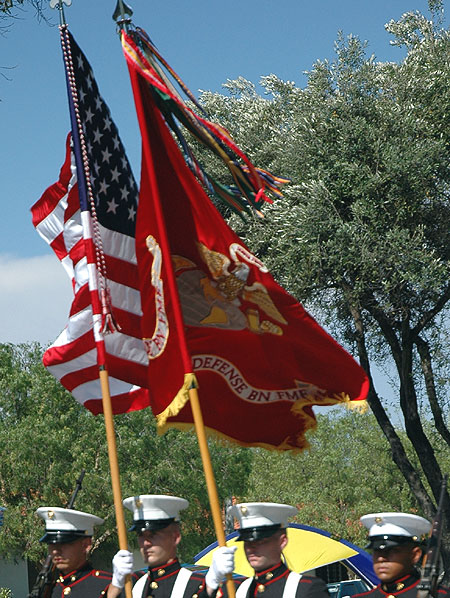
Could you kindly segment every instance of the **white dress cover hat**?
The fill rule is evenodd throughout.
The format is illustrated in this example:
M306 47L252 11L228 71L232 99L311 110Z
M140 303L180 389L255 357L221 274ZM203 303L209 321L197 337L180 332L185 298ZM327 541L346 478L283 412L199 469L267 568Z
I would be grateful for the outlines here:
M229 507L228 513L236 517L239 523L239 535L238 540L249 541L253 541L272 536L277 530L285 528L288 522L288 518L293 516L298 512L297 508L289 505L274 503L254 503L241 503Z
M39 507L35 513L45 520L46 532L39 542L54 543L65 543L72 542L81 537L89 537L93 535L94 531L94 526L103 524L104 520L94 515L80 511L58 507Z
M139 495L126 498L123 502L124 506L133 513L133 525L128 531L158 530L168 526L171 522L179 521L179 512L189 506L189 502L182 498L173 496L159 495Z
M431 523L425 518L409 513L403 513L390 512L386 513L376 513L365 515L360 519L363 524L369 531L369 543L367 547L377 550L382 550L394 546L410 542L419 542L424 534L429 534L431 527Z

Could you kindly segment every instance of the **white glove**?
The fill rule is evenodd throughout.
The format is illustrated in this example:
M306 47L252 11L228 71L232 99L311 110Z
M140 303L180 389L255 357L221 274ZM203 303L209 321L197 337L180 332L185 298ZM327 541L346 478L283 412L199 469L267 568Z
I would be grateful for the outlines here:
M205 577L205 582L207 586L213 590L216 590L225 579L227 574L231 574L234 569L234 554L237 549L237 546L223 546L214 551L211 565Z
M120 589L124 587L125 583L125 577L133 572L133 554L127 550L119 550L113 558L112 562L113 566L113 570L112 585Z

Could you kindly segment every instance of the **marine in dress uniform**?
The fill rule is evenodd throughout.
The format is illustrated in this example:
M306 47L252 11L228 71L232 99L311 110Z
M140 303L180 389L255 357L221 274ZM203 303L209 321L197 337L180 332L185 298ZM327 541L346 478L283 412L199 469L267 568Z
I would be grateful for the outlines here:
M48 552L52 557L52 563L57 574L56 582L52 591L51 598L98 598L105 595L112 578L111 573L95 569L88 561L88 554L91 547L94 526L103 524L103 519L90 514L79 511L57 507L41 507L35 512L45 520L46 528L44 536L39 540L48 544Z
M422 555L421 538L430 532L431 526L430 522L423 518L412 514L404 513L374 513L361 517L361 522L369 531L369 544L365 547L372 551L373 565L374 571L381 583L368 592L359 594L352 598L365 598L417 598L418 586L420 579L419 568L421 563ZM440 586L437 591L438 596L444 598L449 589Z
M272 503L242 503L230 507L229 513L235 516L239 523L239 540L244 542L244 548L247 559L254 570L254 576L237 582L236 598L329 598L326 585L324 581L313 576L301 575L289 570L284 563L282 557L282 552L288 541L286 530L288 518L296 514L297 510L294 506ZM216 596L227 596L226 588L222 586Z
M160 495L140 495L125 499L122 504L133 513L133 524L129 531L137 532L140 551L144 561L148 566L147 572L134 584L132 594L134 598L203 598L208 596L204 575L189 570L181 566L177 556L177 548L181 539L179 519L179 512L188 507L188 501L179 497ZM131 573L133 569L133 557L130 551L120 550L113 559L113 577L112 584L108 592L108 598L114 598L124 585L126 575Z

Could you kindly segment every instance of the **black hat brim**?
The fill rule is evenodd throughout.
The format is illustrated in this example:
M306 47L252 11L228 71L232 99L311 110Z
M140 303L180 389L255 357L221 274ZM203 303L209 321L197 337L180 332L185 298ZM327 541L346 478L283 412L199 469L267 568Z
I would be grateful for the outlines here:
M167 518L169 519L149 520L135 520L131 526L128 531L135 531L138 533L142 533L146 531L155 531L163 529L167 527L172 523L175 522L175 518Z
M250 528L242 528L238 530L239 536L235 539L238 541L250 542L268 538L274 535L278 530L283 529L281 524L277 524L269 526L261 526Z
M40 538L39 542L43 543L52 544L61 543L59 544L64 544L73 542L81 538L90 537L83 531L48 531Z
M377 550L386 550L393 547L398 546L404 545L409 543L416 544L418 539L414 537L405 536L389 535L379 535L377 536L373 536L369 538L369 543L365 547L366 549Z

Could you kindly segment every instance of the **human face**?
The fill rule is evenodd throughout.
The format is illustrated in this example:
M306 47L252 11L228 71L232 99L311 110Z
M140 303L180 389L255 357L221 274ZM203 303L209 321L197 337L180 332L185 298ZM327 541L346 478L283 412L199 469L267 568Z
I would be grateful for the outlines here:
M287 537L285 533L280 533L278 532L272 536L254 541L244 541L244 550L248 561L251 567L257 572L265 570L279 563L281 559L281 553L287 543Z
M414 565L418 562L422 554L420 547L409 544L396 546L382 550L374 550L373 555L373 565L374 571L382 583L389 583L410 574L413 570Z
M178 525L172 524L167 527L160 530L152 531L146 530L138 535L138 542L141 554L145 562L151 567L155 567L164 565L169 561L176 558L176 554L177 546L180 541L181 537Z
M87 557L91 544L91 538L81 538L72 542L66 543L56 543L48 545L48 554L52 556L52 562L58 571L63 575L65 575L81 567L87 561Z

